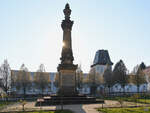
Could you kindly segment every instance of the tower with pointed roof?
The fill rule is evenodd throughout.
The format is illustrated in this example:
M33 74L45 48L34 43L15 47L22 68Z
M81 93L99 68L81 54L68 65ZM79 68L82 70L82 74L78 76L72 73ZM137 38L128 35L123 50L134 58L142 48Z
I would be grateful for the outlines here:
M106 68L112 69L113 62L111 61L108 51L109 50L105 50L101 49L103 50L98 50L95 55L95 57L92 65L91 66L92 71L94 69L96 73L99 73L97 74L102 75L104 72Z

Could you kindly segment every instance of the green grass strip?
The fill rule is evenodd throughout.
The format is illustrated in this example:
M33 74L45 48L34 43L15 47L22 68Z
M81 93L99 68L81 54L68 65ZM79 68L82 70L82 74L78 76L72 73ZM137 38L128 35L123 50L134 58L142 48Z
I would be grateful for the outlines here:
M148 108L141 107L137 107L139 108L103 108L105 109L100 108L97 110L102 112L105 113L150 113L150 108L146 107Z

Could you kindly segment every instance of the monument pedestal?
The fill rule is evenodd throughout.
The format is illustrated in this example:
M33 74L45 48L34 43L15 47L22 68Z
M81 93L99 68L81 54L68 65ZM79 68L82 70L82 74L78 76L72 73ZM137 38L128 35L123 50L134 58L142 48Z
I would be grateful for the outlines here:
M89 97L85 95L80 95L76 96L62 96L64 97L60 96L55 96L47 97L43 98L43 101L42 102L38 101L36 102L35 106L43 106L58 105L63 105L61 104L65 105L80 104L91 104L100 103L98 104L102 103L100 104L104 103L104 100L102 99L97 99L94 97Z
M76 85L75 81L76 83L76 73L77 65L71 64L59 64L58 68L59 78L59 88L58 95L67 96L73 96L77 95Z

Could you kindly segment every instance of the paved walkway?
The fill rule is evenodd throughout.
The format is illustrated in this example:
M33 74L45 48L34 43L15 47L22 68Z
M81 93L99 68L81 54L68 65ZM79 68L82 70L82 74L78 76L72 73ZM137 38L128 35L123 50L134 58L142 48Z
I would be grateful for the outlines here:
M99 113L95 108L101 107L100 106L100 104L93 104L83 105L77 104L79 105L65 105L64 104L63 109L68 109L74 112L75 113ZM61 109L61 106L46 106L39 108L41 107L37 107L33 106L35 105L35 102L29 102L25 105L25 109L26 111L37 110L41 110L39 109L46 110L57 110ZM1 111L1 112L16 111L20 111L22 110L22 106L18 103L10 106L8 106L2 110Z
M76 113L100 113L95 109L98 108L102 107L102 104L85 104L83 105L79 104L77 105L64 105L63 107L64 109L68 109L74 111ZM54 110L61 109L61 106L46 106L39 108L41 107L35 107L35 102L27 102L26 106L25 104L25 109L26 111L37 110L41 110L39 109L46 110ZM2 112L15 111L21 111L22 109L22 107L20 103L15 103L17 104L11 105L6 107L5 109L1 110ZM107 100L106 99L104 106L105 107L120 107L120 105L117 101ZM135 106L135 104L131 102L124 102L124 106Z

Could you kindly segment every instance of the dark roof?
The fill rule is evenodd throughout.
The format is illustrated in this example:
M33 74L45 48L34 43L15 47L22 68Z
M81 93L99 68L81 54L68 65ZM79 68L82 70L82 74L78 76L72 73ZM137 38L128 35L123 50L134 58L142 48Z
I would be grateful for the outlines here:
M109 65L113 65L113 63L110 58L108 51L109 50L98 50L95 55L94 62L93 60L93 65L91 67L95 66L96 65L104 65L108 64Z

